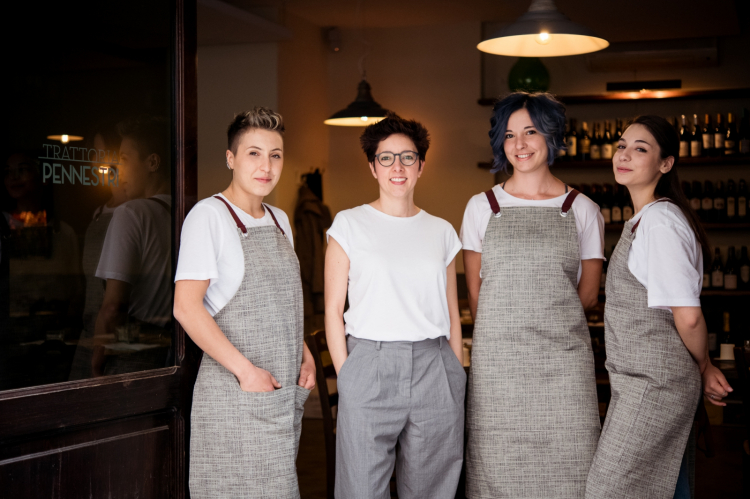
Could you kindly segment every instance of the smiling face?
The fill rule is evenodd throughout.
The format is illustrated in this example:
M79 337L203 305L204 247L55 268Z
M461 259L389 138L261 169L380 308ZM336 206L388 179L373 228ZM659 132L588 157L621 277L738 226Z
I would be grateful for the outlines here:
M520 109L510 114L503 144L505 155L514 168L514 173L526 173L535 171L541 168L548 168L548 148L545 138L535 127L527 110Z
M628 187L632 192L633 188L656 186L661 176L671 170L674 160L671 156L665 159L661 159L661 151L655 139L645 126L638 124L633 124L625 130L620 140L616 151L613 157L613 168L616 182Z
M401 160L402 156L396 156L392 165L388 167L382 166L377 158L369 164L373 175L378 181L380 187L381 195L386 194L391 197L398 198L412 195L418 179L422 175L424 161L418 160L409 166L404 166ZM381 141L377 147L376 155L386 152L400 154L411 152L418 157L414 143L407 136L400 134L394 134Z
M233 171L232 185L248 195L262 198L270 194L278 182L283 168L283 138L278 132L262 129L251 129L241 134L236 151L227 150L226 155L228 164Z

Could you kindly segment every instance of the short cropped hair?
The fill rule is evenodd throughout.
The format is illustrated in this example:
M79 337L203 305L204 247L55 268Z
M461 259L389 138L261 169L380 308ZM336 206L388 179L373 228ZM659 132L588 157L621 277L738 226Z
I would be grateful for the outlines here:
M401 134L406 136L414 143L420 160L424 162L430 143L429 132L422 124L414 120L406 120L394 113L388 112L383 120L366 127L363 133L360 137L360 144L369 162L374 162L376 153L380 142L395 134Z
M552 165L558 152L565 149L565 106L549 93L538 93L514 92L500 100L494 106L489 135L494 157L492 173L500 171L507 172L508 160L504 151L504 143L508 121L512 113L520 109L527 110L536 129L545 139L548 147L548 165Z
M257 106L250 110L236 114L229 126L227 132L228 148L233 154L236 153L239 141L242 135L246 132L255 129L274 131L279 133L283 137L285 131L285 127L282 116L278 113L268 108Z
M154 154L158 155L160 159L160 166L164 166L158 170L162 175L169 176L171 168L169 160L169 155L171 144L169 137L169 129L168 122L163 117L148 115L143 115L125 120L117 124L117 130L121 138L129 138L134 141L141 160L145 160L149 155Z

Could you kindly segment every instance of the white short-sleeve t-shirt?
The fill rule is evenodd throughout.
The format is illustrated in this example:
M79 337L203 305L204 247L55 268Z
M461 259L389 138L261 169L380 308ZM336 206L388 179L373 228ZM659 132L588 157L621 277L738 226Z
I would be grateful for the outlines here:
M204 299L204 306L213 317L222 309L237 292L244 276L244 255L237 226L226 205L220 200L212 196L201 201L189 212L182 229L180 250L175 280L210 280ZM256 219L231 203L225 196L219 195L229 203L243 224L248 227L275 226L273 219L268 211L260 219ZM266 204L273 212L290 243L293 245L293 236L287 215L281 210Z
M647 205L632 218L633 222L640 220L628 256L628 269L647 290L649 307L669 310L674 306L700 306L700 298L703 276L703 258L702 249L687 219L680 208L671 202L654 202Z
M447 298L447 268L461 248L461 243L453 227L446 221L428 214L423 210L413 217L396 217L388 215L367 204L339 212L327 232L327 237L335 239L348 256L350 263L348 287L349 308L344 315L346 333L358 338L380 341L419 341L444 336L450 338L450 319Z
M579 194L575 199L571 207L575 217L581 260L596 259L604 259L604 220L597 204L584 195ZM461 228L461 238L463 249L481 253L485 234L492 211L490 204L485 193L474 195L467 204ZM498 184L492 188L500 207L548 207L561 208L568 194L545 200L527 200L515 197L509 194ZM578 280L581 276L581 267L579 263Z

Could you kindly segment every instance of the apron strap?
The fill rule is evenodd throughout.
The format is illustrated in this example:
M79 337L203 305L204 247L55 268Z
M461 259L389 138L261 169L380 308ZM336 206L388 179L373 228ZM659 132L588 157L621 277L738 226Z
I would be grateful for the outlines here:
M237 226L242 232L243 234L247 234L247 230L245 225L241 221L229 203L223 198L219 196L213 196L218 199L224 203L228 209ZM270 213L273 220L275 224L280 231L285 237L285 232L280 226L275 216L272 211L267 205L263 204L264 209Z
M500 207L496 197L492 189L489 189L485 194L488 200L493 213L494 213L495 217L499 217L501 215L500 211Z
M631 234L634 234L641 221L643 217L643 215L642 214L640 219L635 223L631 229ZM671 199L667 198L662 198L652 203L655 204L659 202L673 202Z
M566 217L575 199L580 193L577 189L571 189L566 198L561 208L560 214L562 217ZM567 190L567 183L566 188Z

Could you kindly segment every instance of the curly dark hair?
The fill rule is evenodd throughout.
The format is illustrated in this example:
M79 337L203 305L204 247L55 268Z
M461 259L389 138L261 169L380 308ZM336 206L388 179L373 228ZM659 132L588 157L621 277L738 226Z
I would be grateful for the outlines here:
M395 134L402 134L409 138L414 144L421 161L425 161L426 153L430 144L429 132L422 124L414 120L406 120L394 113L388 112L385 118L379 122L366 127L363 133L360 137L360 144L369 162L373 162L380 142Z

